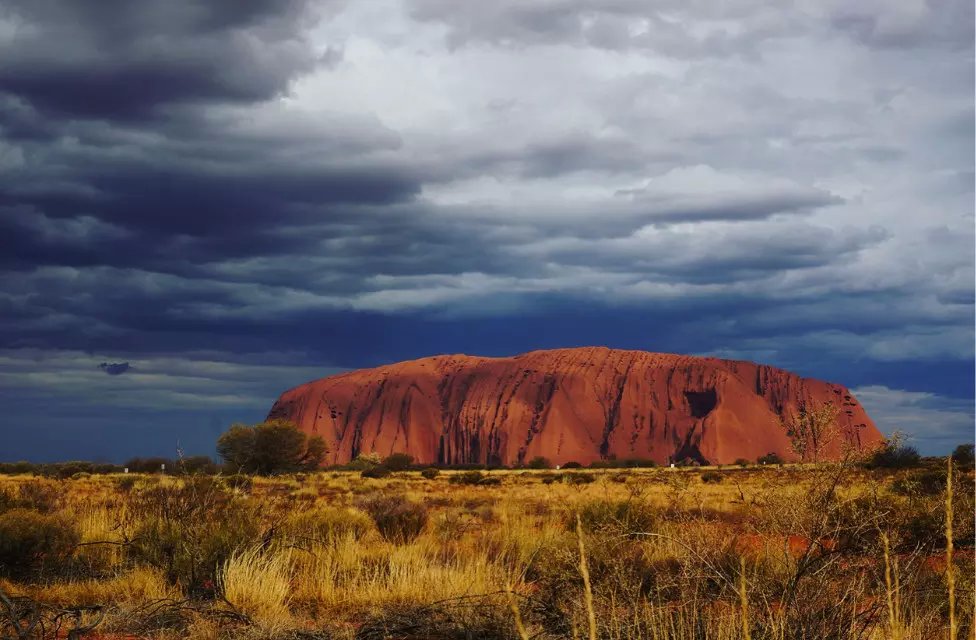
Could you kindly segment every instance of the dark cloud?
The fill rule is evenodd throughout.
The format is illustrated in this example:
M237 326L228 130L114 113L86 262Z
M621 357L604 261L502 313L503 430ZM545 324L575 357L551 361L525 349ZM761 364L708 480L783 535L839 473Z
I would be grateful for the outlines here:
M132 368L128 362L115 362L109 363L103 362L98 365L100 369L110 376L117 376L127 372Z
M0 91L21 97L42 111L87 118L131 119L148 117L169 105L199 101L254 102L283 93L294 77L337 59L337 50L329 48L322 50L302 36L309 23L315 20L318 9L305 0L255 0L200 3L180 0L150 7L119 1L82 0L77 2L33 1L7 2L0 18L13 25L13 30L0 40Z

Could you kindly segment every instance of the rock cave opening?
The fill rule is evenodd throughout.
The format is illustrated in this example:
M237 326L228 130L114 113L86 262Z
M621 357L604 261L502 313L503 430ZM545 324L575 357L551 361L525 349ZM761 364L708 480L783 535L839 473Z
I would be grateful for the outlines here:
M715 407L717 403L717 395L715 389L709 389L702 391L686 391L685 396L689 406L692 416L696 418L703 418L709 414Z

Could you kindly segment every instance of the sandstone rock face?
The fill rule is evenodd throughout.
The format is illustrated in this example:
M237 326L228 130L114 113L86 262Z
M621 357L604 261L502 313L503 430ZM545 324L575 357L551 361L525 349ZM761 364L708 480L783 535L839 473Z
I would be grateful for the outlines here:
M504 359L459 355L439 356L346 373L311 382L285 392L274 405L268 417L291 419L305 431L323 436L329 446L328 463L344 463L363 453L409 453L420 463L458 464L463 463L518 465L542 455L558 465L572 460L584 464L603 459L643 458L662 464L687 458L710 463L731 463L738 458L754 459L771 451L790 461L797 459L780 419L812 403L832 402L839 410L839 434L826 449L826 458L839 456L846 443L862 448L876 445L883 437L851 392L841 385L801 377L783 370L748 362L593 347L532 352Z

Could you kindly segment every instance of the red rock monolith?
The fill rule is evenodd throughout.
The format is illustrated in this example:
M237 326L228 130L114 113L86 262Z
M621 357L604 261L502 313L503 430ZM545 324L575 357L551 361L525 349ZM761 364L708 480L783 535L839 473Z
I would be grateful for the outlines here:
M589 347L532 352L503 358L445 355L349 372L310 382L282 393L268 417L292 420L304 431L323 436L329 448L327 463L345 463L362 453L407 453L423 464L459 464L520 465L540 455L559 465L572 460L584 464L607 459L650 459L659 464L684 460L724 464L774 453L787 460L798 460L781 420L812 404L830 402L838 408L837 434L824 450L823 459L837 458L848 445L862 450L882 442L882 436L853 394L842 385L801 377L781 369L743 361Z

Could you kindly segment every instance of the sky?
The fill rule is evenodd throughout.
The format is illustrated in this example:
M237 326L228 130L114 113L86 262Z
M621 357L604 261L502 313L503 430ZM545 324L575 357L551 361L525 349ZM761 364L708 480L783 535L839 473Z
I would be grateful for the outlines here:
M906 431L919 451L938 455L974 438L974 10L971 0L800 0L781 4L758 0L547 0L459 3L448 0L236 0L140 2L117 0L5 0L0 12L0 460L122 459L134 456L212 453L215 437L232 422L259 422L282 390L335 372L442 353L509 355L536 349L590 345L750 359L851 386L883 432Z

